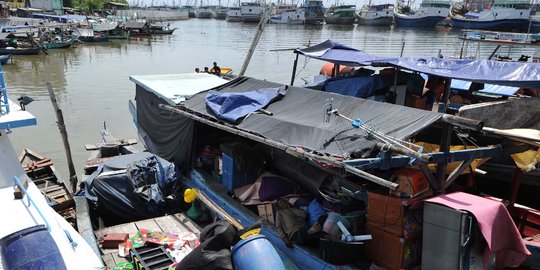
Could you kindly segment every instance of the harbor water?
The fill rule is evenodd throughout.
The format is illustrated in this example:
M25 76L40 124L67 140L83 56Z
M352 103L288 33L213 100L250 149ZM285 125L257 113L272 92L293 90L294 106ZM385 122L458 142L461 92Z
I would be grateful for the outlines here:
M38 126L13 130L18 134L12 137L17 151L27 147L53 159L63 176L68 177L67 164L53 109L46 87L47 81L52 84L64 116L77 172L81 173L88 154L83 145L100 142L100 131L105 124L116 138L137 138L128 109L128 100L134 98L135 86L129 79L129 75L164 74L193 72L195 68L211 67L214 60L222 67L230 67L238 74L253 38L257 25L204 19L191 19L185 21L171 22L171 27L178 28L173 35L148 37L93 44L78 44L75 48L50 50L48 55L14 56L13 63L3 66L8 93L13 100L22 95L31 96L35 101L26 107L38 118ZM246 72L247 76L288 84L290 83L294 55L291 50L281 50L308 46L330 39L374 54L388 56L399 56L404 42L403 56L426 57L436 57L440 52L445 57L459 56L462 43L457 39L458 31L448 28L416 29L381 27L325 25L267 25ZM310 81L319 71L324 62L299 57L296 85L303 85L305 80ZM522 54L532 55L531 49L517 48L512 51L518 56ZM483 47L479 54L486 59L494 47Z

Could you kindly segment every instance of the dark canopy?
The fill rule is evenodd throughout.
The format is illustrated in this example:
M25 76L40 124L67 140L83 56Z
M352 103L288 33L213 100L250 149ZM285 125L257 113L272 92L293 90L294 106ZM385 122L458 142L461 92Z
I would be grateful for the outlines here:
M361 66L370 65L373 61L386 62L392 61L396 58L385 57L381 57L367 53L330 40L328 40L311 47L299 50L295 50L294 52L305 56L341 65L354 66Z
M261 135L267 138L287 145L307 148L326 154L348 158L353 151L372 148L376 142L367 139L363 131L352 127L350 122L333 116L328 123L324 121L326 104L332 99L333 109L337 109L341 113L353 119L358 118L383 133L402 139L408 138L441 118L442 114L413 108L361 99L352 97L295 87L289 87L286 95L279 101L269 104L266 108L273 115L259 114L251 114L242 120L236 127L242 130ZM237 93L282 86L279 84L246 77L242 77L214 89L222 93L233 92ZM193 96L184 103L186 108L215 119L215 115L208 109L204 99L209 92L203 92Z
M403 58L381 57L363 52L330 40L328 40L314 46L300 50L295 50L296 53L309 57L341 65L353 66L378 65L385 64L403 69L432 75L469 81L483 83L517 87L536 88L540 88L540 65L534 63L512 62L505 62L481 59L450 59L434 58L413 58L407 57Z

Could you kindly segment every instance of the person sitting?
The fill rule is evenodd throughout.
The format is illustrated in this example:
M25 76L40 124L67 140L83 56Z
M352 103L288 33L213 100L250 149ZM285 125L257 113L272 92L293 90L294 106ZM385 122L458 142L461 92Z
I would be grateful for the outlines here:
M204 72L202 73L210 73L209 68L208 67L204 67Z
M198 73L200 73L200 69L199 68L195 68L195 72Z
M279 235L287 247L292 248L294 243L301 245L305 245L316 244L319 239L328 236L322 229L322 226L324 222L325 216L320 217L318 221L314 225L310 227L307 221L308 217L308 213L302 209L294 208L286 199L280 199L277 203L277 208L275 224Z
M211 73L212 73L218 76L221 76L221 70L219 66L218 67L217 62L213 62L213 67L211 71Z

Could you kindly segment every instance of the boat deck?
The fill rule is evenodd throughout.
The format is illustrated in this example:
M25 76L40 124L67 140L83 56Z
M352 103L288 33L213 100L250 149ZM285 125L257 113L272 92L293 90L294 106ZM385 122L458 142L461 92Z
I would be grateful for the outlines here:
M192 232L199 236L201 228L194 222L182 213L171 215L139 221L117 225L101 229L94 232L97 240L101 239L103 235L110 233L129 233L130 237L137 233L138 230L143 229L153 230L175 234L179 235L185 232ZM118 249L104 249L100 247L100 250L102 254L102 258L108 269L114 266L118 263L127 261L126 258L118 257Z

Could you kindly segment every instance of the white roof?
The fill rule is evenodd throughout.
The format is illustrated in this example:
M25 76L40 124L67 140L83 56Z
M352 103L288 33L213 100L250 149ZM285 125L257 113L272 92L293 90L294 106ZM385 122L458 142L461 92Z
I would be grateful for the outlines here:
M130 80L149 91L153 92L157 95L165 100L172 105L175 105L186 100L186 98L196 94L227 83L228 81L219 77L218 76L206 73L190 73L186 74L176 74L154 75L140 75L130 76Z
M9 103L10 111L9 113L5 113L5 107L0 108L0 130L15 128L20 127L36 125L37 123L36 118L32 114L27 111L23 111L18 104L15 103L8 99Z

